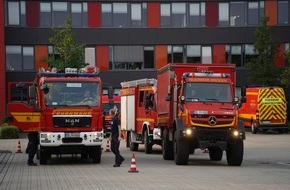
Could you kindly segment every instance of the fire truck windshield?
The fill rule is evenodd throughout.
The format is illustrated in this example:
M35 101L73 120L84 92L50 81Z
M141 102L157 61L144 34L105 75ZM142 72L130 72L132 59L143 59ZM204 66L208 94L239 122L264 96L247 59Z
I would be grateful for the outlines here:
M183 93L185 97L185 101L189 102L194 101L202 101L223 102L233 102L233 98L231 89L231 85L227 83L198 83L188 82L190 83L186 83L184 89L183 88Z
M47 94L46 93L44 98L45 102L45 105L49 107L50 106L99 106L100 102L99 99L100 101L99 83L87 82L48 82L46 83L49 88L49 90Z

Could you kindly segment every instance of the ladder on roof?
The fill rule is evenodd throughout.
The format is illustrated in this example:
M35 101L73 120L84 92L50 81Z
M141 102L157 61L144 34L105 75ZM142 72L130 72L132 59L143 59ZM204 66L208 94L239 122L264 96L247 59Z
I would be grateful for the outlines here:
M146 79L132 80L134 81L121 82L122 89L123 88L137 87L140 86L138 87L143 86L155 86L157 84L157 80L155 79L150 79L144 78Z

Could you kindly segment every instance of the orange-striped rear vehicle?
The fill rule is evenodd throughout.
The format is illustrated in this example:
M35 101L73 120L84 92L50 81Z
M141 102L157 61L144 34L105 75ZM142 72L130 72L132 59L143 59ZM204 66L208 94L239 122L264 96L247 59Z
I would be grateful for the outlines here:
M244 123L244 127L250 127L253 134L255 134L259 131L276 130L280 133L288 132L287 121L287 103L284 92L283 88L279 87L249 87L243 90L242 96L246 97L247 101L243 104L239 110L239 117Z

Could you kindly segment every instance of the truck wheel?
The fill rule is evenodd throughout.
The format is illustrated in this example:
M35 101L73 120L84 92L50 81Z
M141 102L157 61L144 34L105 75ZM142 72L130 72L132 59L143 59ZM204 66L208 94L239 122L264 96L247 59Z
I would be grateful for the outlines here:
M95 147L91 150L91 155L93 163L100 163L101 161L101 147L99 146Z
M168 132L166 129L163 131L162 140L162 149L163 159L166 160L172 160L174 159L173 146L171 141L169 141L169 137Z
M188 164L189 156L189 148L188 142L184 141L186 140L182 140L177 136L177 132L175 132L174 137L174 158L176 165L186 165Z
M131 138L131 132L128 137L130 146L130 150L133 151L138 151L138 148L139 144L137 143L132 142L132 138L131 140L132 136Z
M152 147L153 145L151 143L149 138L150 138L147 131L143 132L146 134L144 134L145 142L145 153L147 154L151 154L152 152Z
M256 134L257 133L257 129L254 125L254 122L253 124L252 122L251 127L252 134Z
M39 155L39 159L40 165L46 165L47 163L48 155L47 154L47 150L45 148L41 147L40 146Z
M244 146L243 140L238 140L232 143L228 143L226 151L227 161L228 165L233 166L239 166L241 165L243 160Z
M219 147L210 147L208 148L209 150L209 154L210 160L215 161L221 161L223 154L222 148L221 150Z

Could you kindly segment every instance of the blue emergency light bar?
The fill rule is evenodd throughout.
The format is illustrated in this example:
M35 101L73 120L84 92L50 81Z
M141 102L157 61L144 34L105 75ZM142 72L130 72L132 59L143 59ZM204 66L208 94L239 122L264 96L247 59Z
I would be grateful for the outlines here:
M95 73L40 73L40 76L43 77L64 77L62 78L69 77L99 77L99 74Z

